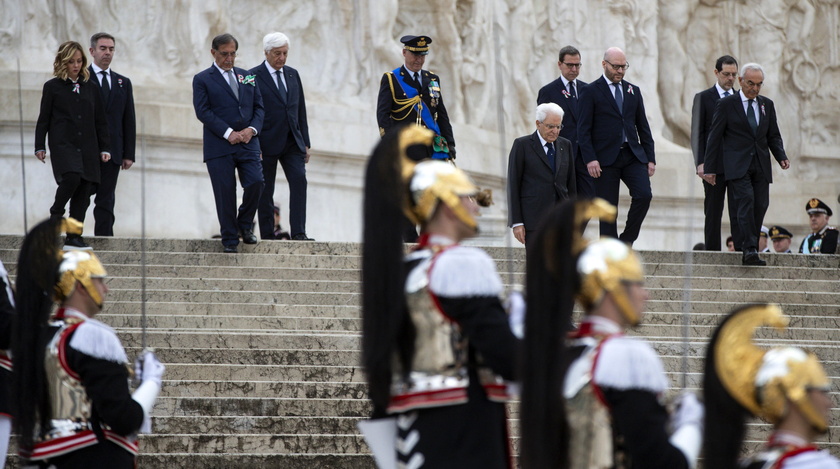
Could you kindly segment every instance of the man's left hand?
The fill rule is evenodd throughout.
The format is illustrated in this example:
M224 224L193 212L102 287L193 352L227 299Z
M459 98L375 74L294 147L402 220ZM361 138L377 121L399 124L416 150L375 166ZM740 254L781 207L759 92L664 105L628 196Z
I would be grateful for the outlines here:
M134 161L127 159L123 159L121 166L121 167L123 170L127 170L131 168L134 162Z
M648 173L649 177L652 177L654 175L655 171L655 167L656 167L655 163L651 162L649 162L648 165Z
M785 170L789 169L790 167L790 160L786 159L779 162L782 169Z
M310 147L304 147L306 148L304 162L306 164L309 162L311 154L310 151Z
M246 128L239 132L241 142L244 144L248 144L254 135L252 129L250 128Z
M109 162L111 157L109 153L101 153L101 161L103 162Z

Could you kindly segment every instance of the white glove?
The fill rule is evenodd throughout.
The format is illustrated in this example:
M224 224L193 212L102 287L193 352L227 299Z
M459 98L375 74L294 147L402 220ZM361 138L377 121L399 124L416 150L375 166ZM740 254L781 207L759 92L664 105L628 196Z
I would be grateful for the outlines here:
M522 294L520 291L514 290L509 295L505 303L505 306L509 314L509 325L511 330L515 337L522 339L524 336L524 325L526 308L526 304Z
M152 351L146 350L135 360L135 373L141 382L152 381L156 383L160 388L162 385L162 377L166 367L160 362Z
M669 442L684 454L690 468L695 468L702 444L703 421L705 412L705 408L698 400L694 393L686 391L677 400L677 406L671 418L671 426L674 430Z

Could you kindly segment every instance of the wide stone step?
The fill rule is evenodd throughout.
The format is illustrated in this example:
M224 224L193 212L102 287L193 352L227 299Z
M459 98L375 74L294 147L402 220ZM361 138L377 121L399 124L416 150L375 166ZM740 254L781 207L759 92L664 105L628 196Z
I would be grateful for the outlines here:
M235 363L246 365L315 365L338 366L359 364L361 356L358 350L318 350L286 349L243 349L231 348L223 350L197 347L184 347L180 348L164 348L156 349L155 353L163 363L186 363L219 364ZM129 357L138 356L142 350L138 347L126 347L126 351Z
M361 293L317 292L288 292L282 291L274 292L240 290L236 291L206 290L148 289L146 293L146 302L200 302L223 303L285 304L336 305L360 305ZM140 301L142 297L141 291L137 289L112 289L109 294L109 298L118 301Z
M230 333L217 331L185 330L147 330L147 346L159 349L174 347L179 348L193 346L216 349L289 349L312 350L358 350L360 338L359 334L347 333L315 333L307 330L305 334L284 331L280 332L271 332L263 331ZM122 329L120 336L125 347L141 347L141 332L139 328L134 330Z
M273 292L317 292L356 293L360 291L360 284L357 279L352 281L334 280L263 279L217 278L183 278L161 277L147 277L146 282L147 291L187 290L196 292L219 291ZM124 290L137 290L137 278L108 276L107 282L108 288L115 291Z
M247 303L225 303L198 301L194 302L158 301L152 302L148 301L146 305L147 314L201 315L212 316L233 314L248 316L301 316L337 318L360 318L360 307L355 305L309 304L305 303L295 304L269 304ZM109 298L105 307L103 314L140 314L142 310L142 304L139 300L133 301L120 301Z
M293 365L248 365L226 364L166 363L166 378L175 380L194 379L205 379L225 381L272 379L278 381L323 381L364 382L364 376L356 366L335 366L313 365L309 366Z
M164 377L162 395L169 397L186 397L217 396L251 398L257 397L276 398L276 397L306 399L367 399L367 386L363 380L355 380L350 382L270 380L229 380L225 381L213 380L184 380L170 379L167 367L167 373Z
M166 416L153 418L153 429L156 434L184 434L188 433L211 434L234 434L238 433L265 434L354 434L358 432L356 425L362 418L356 417L304 417L262 416Z
M278 398L241 398L209 396L199 397L168 397L164 396L158 398L152 416L205 416L209 415L228 416L285 416L318 417L322 416L351 417L363 418L369 416L371 411L370 405L366 400L356 399Z
M142 450L154 453L166 453L182 451L198 454L224 454L251 453L256 451L281 454L363 453L368 448L359 434L279 434L247 433L243 432L235 434L216 434L198 433L155 435L143 436L140 441Z
M242 453L233 455L219 454L196 454L188 453L173 453L141 454L138 460L138 467L177 469L233 469L256 468L309 469L375 469L376 465L372 457L368 454L322 454L318 455L304 454L286 454Z
M146 316L147 327L155 329L177 329L181 328L210 330L214 329L230 331L241 330L302 330L359 332L361 327L361 318L333 318L248 316L247 315L225 316L167 315L150 314ZM136 327L140 324L141 316L136 314L122 315L100 314L97 318L115 328L130 327Z
M278 280L290 279L295 280L322 280L345 281L358 281L360 277L360 269L323 268L317 269L282 266L257 267L249 266L206 266L165 264L161 265L147 265L145 271L147 278L157 277L174 278L214 278L251 280L255 279ZM135 264L104 264L110 277L129 277L138 278L142 277L142 266Z

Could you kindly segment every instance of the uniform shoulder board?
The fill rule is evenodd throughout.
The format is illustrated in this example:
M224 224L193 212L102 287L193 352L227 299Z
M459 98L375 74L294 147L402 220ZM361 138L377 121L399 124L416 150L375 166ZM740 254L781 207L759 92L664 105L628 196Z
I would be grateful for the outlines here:
M611 388L619 390L643 390L658 393L664 392L669 386L661 360L651 346L646 342L636 338L623 336L607 339L602 346L597 361L594 380L598 386Z
M78 326L70 341L69 346L75 350L95 358L106 360L121 364L129 362L125 351L115 331L110 327L94 319L88 319Z
M502 294L502 283L497 273L495 263L485 251L474 247L456 246L446 250L437 256L431 269L430 290L438 296L457 298L458 297L495 296Z

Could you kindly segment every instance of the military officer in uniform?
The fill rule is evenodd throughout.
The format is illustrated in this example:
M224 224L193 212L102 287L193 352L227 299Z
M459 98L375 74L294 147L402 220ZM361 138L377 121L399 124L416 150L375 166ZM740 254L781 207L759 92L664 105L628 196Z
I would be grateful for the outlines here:
M780 253L791 253L790 247L792 238L792 232L781 226L771 226L769 230L769 235L773 245L773 252Z
M827 451L821 451L813 443L816 438L828 431L833 404L830 396L831 386L825 371L815 355L796 347L779 347L768 350L758 346L752 337L759 326L772 326L778 329L784 328L788 322L778 305L755 304L738 308L725 317L713 334L707 350L703 383L704 401L706 405L704 467L715 468L772 469L840 469L840 462ZM774 426L765 446L756 453L740 461L748 421L749 417L758 417Z
M829 219L833 213L830 207L820 200L816 198L811 198L806 205L806 210L810 219L810 227L813 232L804 238L798 252L808 254L833 254L837 252L838 234L840 234L836 228L828 225Z
M430 129L435 133L434 144L430 156L435 159L455 159L455 142L448 114L443 101L439 76L422 69L432 41L428 36L407 36L400 38L404 46L402 53L405 61L404 65L384 74L381 81L377 104L377 119L381 136L394 127L404 123L414 123Z

